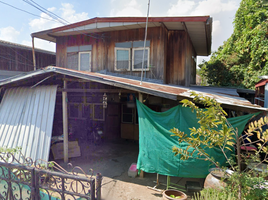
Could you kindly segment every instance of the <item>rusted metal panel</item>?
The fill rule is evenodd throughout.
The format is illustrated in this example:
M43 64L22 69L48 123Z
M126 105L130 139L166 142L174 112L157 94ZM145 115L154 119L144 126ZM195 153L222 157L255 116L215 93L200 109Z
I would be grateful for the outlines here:
M47 67L47 68L33 72L13 78L7 79L4 81L0 81L0 86L7 86L10 84L19 84L24 81L32 78L36 78L39 76L48 74L48 77L52 73L64 75L90 81L95 82L102 84L130 90L168 99L175 100L181 100L185 98L192 99L191 94L192 90L196 92L215 99L224 106L228 106L233 109L251 112L262 111L266 111L268 110L257 105L252 104L247 100L238 96L237 92L234 92L234 90L221 89L212 87L191 87L175 86L164 84L158 84L144 81L141 86L140 81L131 79L97 73L91 72L85 72L63 68L57 67Z
M23 87L10 89L6 90L0 106L0 146L12 148L21 147L21 151L24 156L30 157L34 160L42 159L48 161L50 146L54 113L56 94L57 86L41 86L34 88L29 88Z

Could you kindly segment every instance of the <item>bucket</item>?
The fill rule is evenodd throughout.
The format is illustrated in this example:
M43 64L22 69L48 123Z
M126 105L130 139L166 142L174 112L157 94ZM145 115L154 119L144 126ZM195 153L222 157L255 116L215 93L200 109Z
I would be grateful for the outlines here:
M187 195L184 193L180 191L176 190L165 190L163 193L163 200L179 200L177 199L183 200L187 200ZM180 196L180 198L176 198L170 197L170 195L174 195L175 197Z

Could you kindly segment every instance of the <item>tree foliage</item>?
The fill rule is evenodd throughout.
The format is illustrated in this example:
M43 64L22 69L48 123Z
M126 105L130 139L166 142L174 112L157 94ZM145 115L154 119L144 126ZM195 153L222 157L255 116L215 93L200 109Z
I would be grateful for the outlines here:
M181 160L193 159L203 159L209 161L222 171L227 170L224 165L221 166L217 160L207 153L210 148L219 150L226 159L227 166L233 171L228 176L227 186L222 190L222 194L230 194L236 198L228 198L231 199L254 199L259 200L268 199L268 186L267 186L264 178L268 177L268 169L266 164L262 174L256 169L258 166L268 162L268 148L266 144L268 143L268 129L264 130L262 126L268 124L268 117L261 117L259 120L249 123L247 129L242 136L239 134L237 129L231 126L227 119L227 114L218 102L211 98L192 92L193 102L187 99L182 100L183 106L191 108L192 111L196 113L196 116L201 127L194 127L190 128L190 136L176 128L169 130L174 134L171 136L177 136L179 143L184 142L188 142L188 148L174 146L172 149L175 155L179 155ZM243 147L256 144L258 147L253 154L241 153L241 147ZM248 166L251 165L251 168L242 169L242 163L244 163ZM206 109L202 109L197 106L197 104L205 105ZM252 135L256 135L256 140L251 141ZM233 153L234 157L227 155L230 151ZM260 153L265 155L261 161L260 157ZM197 152L198 157L194 156L192 152ZM189 151L190 147L193 151Z
M212 54L211 58L208 62L204 62L200 65L201 69L200 73L207 79L209 84L217 86L232 86L250 88L254 88L255 84L258 80L258 76L268 74L268 5L267 0L242 0L236 14L234 21L234 31L230 38Z

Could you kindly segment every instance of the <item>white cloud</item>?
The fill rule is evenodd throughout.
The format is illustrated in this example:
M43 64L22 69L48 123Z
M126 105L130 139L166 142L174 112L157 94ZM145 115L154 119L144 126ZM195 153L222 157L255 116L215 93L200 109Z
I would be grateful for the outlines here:
M52 42L47 41L36 38L34 40L35 49L36 48L42 49L54 52L56 52L56 44ZM32 44L32 41L23 40L22 43L23 45L30 46L31 48Z
M88 13L84 12L80 13L76 13L72 4L66 3L61 4L62 7L58 11L55 7L49 8L47 10L54 13L58 15L65 20L70 23L72 23L85 20L88 19ZM51 17L44 13L40 13L40 18L31 20L29 23L31 31L33 32L38 31L49 29L65 25L55 20ZM49 19L51 20L46 20Z
M113 5L117 5L112 9L111 8L110 16L144 16L142 11L141 10L142 6L139 4L138 4L136 0L124 1L126 0L114 0L112 1Z
M171 4L171 8L167 11L167 13L169 16L174 16L189 15L191 10L192 10L195 5L195 2L190 0L178 0L176 4L172 5Z
M74 6L72 4L68 3L63 3L61 8L60 9L62 12L61 17L70 23L72 23L85 20L89 18L88 15L88 13L84 12L80 13L76 13L76 12L73 8Z
M228 11L232 11L237 10L239 5L238 4L236 0L230 0L226 2L227 1L219 0L203 0L205 1L200 1L195 9L191 13L191 15L197 15L195 16L202 15L211 15L222 12Z
M89 18L87 13L86 12L76 13L76 12L73 5L69 3L62 3L60 8L58 9L54 7L48 8L47 10L56 14L65 20L70 23L74 23L76 22L85 20ZM43 31L44 30L54 28L65 25L53 19L53 18L44 13L40 13L40 18L31 20L29 23L31 32ZM35 47L55 52L55 43L49 42L44 40L36 39L35 40ZM22 43L26 45L30 45L31 47L32 43L30 41L24 40Z
M214 20L216 21L213 21L212 33L213 37L217 36L220 32L221 34L222 27L221 29L221 24L219 20Z
M17 42L17 38L20 34L21 33L14 28L15 27L7 26L9 27L1 28L0 29L0 36L1 40L3 40L11 42Z

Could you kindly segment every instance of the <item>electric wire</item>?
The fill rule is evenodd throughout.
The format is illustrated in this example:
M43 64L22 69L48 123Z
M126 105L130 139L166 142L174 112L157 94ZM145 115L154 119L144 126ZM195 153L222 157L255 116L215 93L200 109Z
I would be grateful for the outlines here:
M23 55L19 53L15 50L13 48L13 47L10 47L6 46L9 48L13 51L15 52L14 53L18 55L25 59L31 63L32 63L34 62ZM9 51L9 55L12 56L10 52ZM14 48L15 48L16 47L14 47Z
M45 19L50 21L59 22L53 19L46 18L32 13L22 9L16 7L12 5L2 1L0 1L0 3L1 3L7 6L11 7L15 9L26 13L31 15L39 17L43 19ZM27 60L28 62L32 63L34 62L23 55L17 52L12 47L6 46L5 47L9 48L13 51L18 55ZM30 64L28 64L30 65L26 64L28 66L34 66ZM10 53L8 54L11 56L13 56ZM5 59L7 58L3 57L1 58L5 58ZM25 63L20 63L23 64Z
M146 25L145 31L144 44L143 54L142 65L141 78L140 85L142 85L142 81L144 66L145 52L146 43L147 33L148 22L149 12L150 4L150 0L148 0L148 8L147 12Z
M9 6L15 9L26 13L31 15L45 19L51 21L53 21L58 22L52 19L42 17L36 14L34 14L25 10L21 9L9 4L2 1L0 1L0 3L4 4L5 5Z
M63 19L61 18L52 12L49 11L41 6L35 2L33 1L23 0L24 2L32 6L42 12L46 14L55 20L57 20L57 22L59 22L65 25L67 24L63 22L63 21L62 21L58 19ZM65 19L64 22L65 21L68 23Z
M56 20L62 24L65 25L67 25L71 23L66 20L62 18L54 13L50 11L49 11L34 1L32 0L28 1L30 0L22 0L26 3L34 7L40 11L46 14L55 20ZM100 37L92 35L93 34L87 34L82 32L78 30L76 30L78 32L82 34L83 35L91 37L97 39L104 39L103 36ZM73 30L75 30L75 29L74 27Z
M31 64L26 64L23 62L17 61L11 58L7 58L6 56L1 56L0 54L0 58L2 58L12 62L16 62L20 64L22 64L26 66L30 66L33 67L33 65Z

